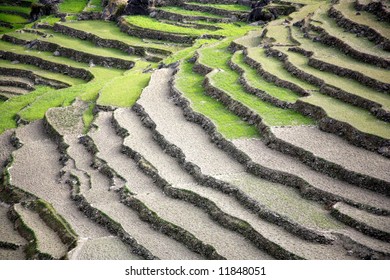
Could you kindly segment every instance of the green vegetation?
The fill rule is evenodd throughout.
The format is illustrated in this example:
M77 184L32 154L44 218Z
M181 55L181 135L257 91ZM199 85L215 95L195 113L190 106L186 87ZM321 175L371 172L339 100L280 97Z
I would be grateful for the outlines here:
M87 133L94 119L94 116L93 111L95 107L95 105L94 103L90 103L87 110L84 111L83 116L84 129L84 133Z
M97 103L100 105L112 105L122 107L131 107L137 100L141 94L142 90L148 85L151 75L151 72L143 73L143 71L148 67L155 67L156 65L149 64L145 62L138 62L134 68L128 71L122 76L113 79L109 82L101 89Z
M0 11L0 19L1 21L13 24L20 24L27 23L28 20L25 18L21 16L12 14L2 13Z
M101 48L97 47L91 42L67 36L60 33L57 33L50 30L38 30L51 36L43 37L37 34L27 33L13 32L8 35L21 39L32 41L33 40L37 40L54 43L66 48L73 49L83 52L105 57L117 58L130 61L138 60L139 57L125 53L117 49L109 48Z
M170 44L163 44L166 42L160 41L157 43L152 40L145 42L143 39L125 34L126 33L121 32L114 22L98 21L80 21L76 22L71 22L61 23L67 26L75 29L84 31L89 32L104 39L108 39L117 40L125 43L131 45L145 47L161 49L170 51L174 52L179 50L182 48L176 45Z
M166 22L161 22L156 19L145 16L129 16L125 18L127 22L137 27L141 28L157 30L164 32L182 34L196 36L200 36L204 34L208 34L226 36L238 36L243 35L254 28L248 25L219 24L212 24L222 28L214 31L204 29L200 29L188 28L180 26L174 25L174 21L170 24Z
M62 82L71 85L75 85L79 84L86 83L86 81L77 78L73 78L69 76L62 74L52 72L47 70L43 70L35 66L19 63L15 64L9 61L4 60L0 60L0 67L16 69L27 70L32 71L36 74L42 77Z
M241 67L245 72L245 77L249 84L254 87L259 89L280 100L290 102L294 102L298 100L300 96L299 96L294 92L288 89L283 88L279 87L272 83L268 82L258 75L255 69L252 68L244 62L244 56L242 52L237 52L233 55L232 60L233 62Z
M192 4L202 6L206 6L220 9L224 10L235 11L250 11L250 7L248 6L241 5L235 4L203 4L196 2L188 2L188 4Z
M227 64L228 61L231 57L231 53L226 49L230 43L230 40L226 40L213 47L208 47L204 48L199 51L200 55L199 59L201 63L215 69L221 70L209 76L210 77L214 85L228 93L233 98L242 103L256 112L263 118L264 122L271 126L293 125L312 124L314 121L292 110L282 109L276 107L259 99L259 98L246 92L242 85L238 82L239 74L231 70Z
M83 11L88 2L88 0L63 0L59 5L59 11L63 13L78 13Z
M390 107L390 95L376 91L369 87L365 86L354 80L349 79L337 76L337 75L319 70L308 65L308 58L300 54L294 52L290 52L283 48L276 48L288 55L289 61L299 69L305 72L323 80L326 83L332 86L337 87L345 91L350 93L376 102L382 105L384 108L389 109Z
M222 18L222 16L217 15L205 12L187 10L183 8L175 6L169 6L165 7L162 7L158 9L165 11L182 15L193 16L201 16L213 18Z
M48 87L37 86L35 91L28 94L15 97L6 101L7 102L0 103L0 134L6 130L10 128L16 128L17 126L15 119L16 114L25 107L30 104L38 97L43 95L52 89Z
M390 83L390 74L388 70L371 65L352 58L349 56L336 49L320 43L314 41L307 38L301 33L297 27L292 27L292 34L294 38L301 44L300 47L305 49L314 53L313 58L315 58L323 61L359 72L374 79L387 83Z
M0 5L0 11L12 11L24 13L24 14L29 15L30 11L30 8L28 7L16 6L12 6Z
M176 75L176 87L183 93L185 97L191 101L191 106L194 110L203 114L207 117L211 119L216 126L219 132L223 134L227 138L231 139L242 138L248 138L259 137L258 133L255 127L247 124L238 117L226 109L221 103L210 97L205 95L202 84L204 77L192 71L193 64L189 62L185 61L181 64L180 70Z

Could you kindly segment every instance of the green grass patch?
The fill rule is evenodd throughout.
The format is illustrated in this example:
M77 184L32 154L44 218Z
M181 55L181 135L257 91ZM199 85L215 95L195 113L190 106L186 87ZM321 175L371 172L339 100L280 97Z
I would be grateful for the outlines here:
M158 9L169 12L187 16L200 16L214 18L224 18L221 16L205 12L187 10L183 8L175 6L168 6L166 7L162 7Z
M84 129L84 133L87 133L94 119L94 116L93 111L95 107L95 103L91 103L90 105L89 103L88 109L84 111L83 116Z
M385 93L378 92L369 87L363 85L357 81L341 77L332 73L319 70L308 65L308 58L300 54L294 52L290 52L285 48L277 48L288 55L289 61L299 69L305 72L323 80L326 83L332 86L337 87L345 91L350 93L376 102L382 105L386 109L390 109L390 95Z
M62 3L59 4L59 11L63 13L79 13L83 11L88 2L88 0L63 0Z
M29 15L30 11L30 9L29 7L15 6L0 5L0 11L13 11L23 13Z
M366 110L350 105L338 100L328 96L326 96L316 92L312 92L312 96L303 98L301 100L323 108L329 116L333 118L350 124L359 130L366 133L377 135L386 139L390 139L390 124L383 121L379 120L371 114Z
M213 25L223 28L214 31L205 29L201 29L189 28L181 26L174 25L174 22L171 24L167 22L161 22L156 19L145 16L129 16L125 18L127 22L131 24L140 28L150 29L157 30L163 32L182 34L196 36L200 36L204 34L208 34L219 35L228 37L233 36L242 36L249 31L255 29L255 28L246 24L215 24Z
M206 95L205 94L202 84L204 77L192 71L193 64L186 61L182 63L180 70L176 75L176 87L183 93L185 97L191 101L191 106L194 110L203 114L207 117L211 119L216 126L219 132L229 139L246 138L250 138L259 137L258 132L254 126L250 126L228 110L220 103L214 99Z
M50 30L38 30L45 33L51 35L51 36L44 38L39 35L30 33L26 33L14 32L8 35L18 38L26 40L34 40L38 39L42 41L54 43L66 48L72 49L91 54L100 56L107 57L117 58L130 61L134 61L140 59L140 57L134 55L130 55L121 51L117 49L111 48L107 48L99 47L92 43L92 42L70 37Z
M21 16L12 14L2 13L0 11L0 21L1 21L13 24L20 24L27 23L28 20L25 18Z
M314 124L313 120L302 115L292 110L278 108L271 104L264 102L254 95L248 94L238 80L239 76L237 72L232 71L227 64L228 60L231 58L232 54L226 49L230 43L230 40L225 40L217 45L205 48L200 50L200 62L212 68L218 69L222 70L210 76L212 83L217 87L227 92L230 96L253 110L261 116L266 124L272 126L295 125L303 125Z
M235 4L204 4L197 2L188 2L188 4L192 4L200 6L204 6L216 8L224 10L233 11L249 11L252 9L248 6L241 5Z
M45 94L52 89L48 87L41 86L37 86L35 91L30 92L29 94L17 96L4 102L0 103L0 134L6 130L12 128L16 128L17 126L15 119L16 114L25 107L33 102L36 98L41 96Z
M210 39L212 40L201 39L197 39L193 45L191 47L185 48L179 51L174 53L163 60L163 63L167 65L183 59L187 59L192 55L194 54L195 50L202 46L204 44L216 42L216 40Z
M142 62L138 62L134 68L128 71L122 76L116 78L109 82L101 89L97 103L100 105L110 105L122 107L131 107L137 100L141 94L143 89L148 85L151 76L151 72L143 73L143 70L149 66L156 66L150 63Z
M242 52L237 52L233 55L232 60L233 62L241 67L245 72L245 77L249 84L254 87L266 92L270 95L280 100L289 102L293 102L297 101L300 97L294 92L288 89L282 88L276 85L265 80L257 74L256 70L252 68L244 62L244 56Z
M174 52L179 50L182 48L179 46L166 44L162 41L155 43L151 40L145 43L143 39L125 34L126 33L121 32L114 22L98 21L80 21L76 22L71 22L61 23L64 25L79 30L88 32L105 39L117 40L125 43L131 45L137 46L154 48L168 50Z
M35 74L45 78L54 80L66 83L70 85L74 85L86 83L87 82L81 79L69 77L69 76L44 70L32 65L17 63L19 64L14 64L10 61L0 59L0 67L18 69L33 71Z
M252 58L261 64L263 69L268 72L284 80L295 84L306 90L318 90L318 88L291 75L288 71L284 69L282 63L277 58L271 57L267 57L263 48L256 47L254 48L248 48L248 57Z

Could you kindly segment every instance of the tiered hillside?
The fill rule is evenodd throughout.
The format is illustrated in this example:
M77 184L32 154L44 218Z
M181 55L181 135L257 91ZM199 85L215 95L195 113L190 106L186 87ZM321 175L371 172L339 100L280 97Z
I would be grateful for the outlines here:
M122 15L132 8L121 1L64 1L49 7L33 1L0 1L0 229L0 259L390 259L390 68L388 8L386 2L364 0L340 0L336 2L313 0L254 2L229 0L165 1L165 6L148 7L148 15ZM51 11L46 17L42 11Z

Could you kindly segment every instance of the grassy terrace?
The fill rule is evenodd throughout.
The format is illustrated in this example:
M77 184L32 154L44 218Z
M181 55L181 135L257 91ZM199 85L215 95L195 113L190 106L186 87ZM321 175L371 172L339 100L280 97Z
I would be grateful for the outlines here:
M114 105L124 107L131 107L137 100L141 94L142 90L148 85L151 75L151 72L143 73L143 70L148 67L156 67L156 64L152 64L142 61L136 63L135 67L130 70L125 72L124 75L113 79L109 82L100 90L99 97L96 104L103 105Z
M337 87L345 91L362 97L376 102L382 105L384 108L389 109L390 107L390 97L388 94L379 92L361 84L354 80L343 78L331 73L322 71L312 67L308 66L308 58L300 54L293 52L289 52L286 48L278 47L277 49L283 52L288 55L290 61L297 67L301 70L307 73L319 78L323 80L328 84L332 86Z
M132 55L127 54L119 50L111 48L106 48L98 47L91 42L67 36L60 33L57 33L50 30L38 30L52 36L45 37L41 37L40 35L29 33L12 32L9 35L14 37L30 41L38 39L41 41L55 43L63 47L77 50L82 52L89 53L96 55L107 57L117 58L130 61L135 61L140 59L139 57Z
M270 83L265 80L257 74L256 70L247 65L244 61L244 54L240 51L234 54L232 58L233 62L241 67L245 72L245 78L250 84L252 86L266 92L270 95L280 100L294 103L293 102L297 101L300 97L294 92L288 89L283 88L279 87L272 83Z
M284 69L282 64L275 58L267 58L266 54L264 49L260 48L248 48L248 57L252 58L261 64L263 69L268 72L284 80L294 83L302 88L306 90L318 90L318 88L312 85L293 76L287 71Z
M212 120L219 132L229 139L244 138L251 138L259 136L257 131L254 127L247 124L238 117L226 109L221 103L210 97L205 95L202 85L204 78L205 77L192 71L193 64L186 61L182 63L180 70L176 75L176 87L183 93L185 97L191 101L191 106L194 110L203 114Z
M333 5L337 10L342 12L345 17L359 24L369 26L378 32L383 36L388 39L390 38L389 30L390 24L386 22L382 22L378 21L376 15L364 11L360 11L360 15L356 15L356 11L354 7L354 0L339 0L339 4Z
M35 91L28 94L15 97L10 99L5 102L0 103L0 112L1 110L0 119L0 134L6 130L12 128L16 128L17 126L15 119L16 114L25 107L32 103L38 97L43 95L52 89L48 87L37 86Z
M335 21L327 16L327 9L330 8L326 5L322 5L314 14L312 18L313 19L312 24L322 27L328 34L335 37L340 39L355 49L365 53L373 55L382 57L388 59L390 54L382 49L377 47L375 44L364 37L358 37L354 34L349 32L345 32L343 28L341 28L337 25Z
M183 47L176 45L170 44L167 42L160 41L157 43L151 40L146 41L140 38L128 35L120 31L120 29L116 26L114 22L96 21L78 21L76 22L71 22L61 23L64 25L72 28L91 33L95 35L104 39L117 40L125 43L130 45L162 49L174 52L179 50Z
M298 28L292 26L292 32L293 38L301 43L300 47L305 49L314 53L313 57L323 61L349 69L362 73L367 76L372 78L386 83L390 83L390 71L380 68L373 66L375 65L368 64L352 58L334 48L328 46L317 42L313 42L311 39L305 38Z
M306 89L310 86L310 89L314 89L316 91L311 91L311 96L307 97L302 97L301 100L323 108L329 116L337 120L349 123L360 131L380 136L384 138L390 138L390 124L379 120L367 111L363 109L350 105L331 97L329 97L319 93L317 88L293 76L284 69L281 62L275 58L266 57L263 49L257 48L253 48L248 50L253 58L260 62L265 70L287 81L297 84Z
M14 6L0 5L0 11L14 11L23 13L29 15L30 11L30 8L28 7Z
M196 29L179 26L173 24L174 22L171 24L165 22L161 22L153 18L145 16L126 16L126 21L131 24L140 28L143 28L157 30L162 32L175 33L196 36L200 36L204 34L208 34L226 36L236 36L243 35L254 27L242 24L235 25L229 24L212 24L214 25L223 28L218 30L214 31L203 29Z
M221 16L205 12L187 10L183 8L175 6L167 6L165 7L160 7L159 9L164 11L178 14L188 16L201 16L213 18L224 18Z
M274 106L261 100L255 96L248 94L242 86L238 83L239 76L236 72L232 71L227 64L232 55L227 49L227 48L231 41L226 40L213 47L208 47L204 48L199 51L200 55L199 62L215 69L219 69L221 70L210 77L215 86L225 91L233 98L252 109L262 117L265 123L271 126L294 125L313 124L312 120L294 111L281 109Z
M1 21L13 24L20 24L27 23L28 20L25 18L19 15L18 15L3 13L0 10L0 19Z
M248 6L241 5L235 4L204 4L196 2L188 2L186 3L200 6L206 6L220 9L224 10L233 11L250 11L250 7Z
M63 0L59 5L59 11L63 13L78 13L83 11L86 6L88 2L88 0Z
M13 64L12 62L4 60L0 60L0 67L6 68L19 69L32 71L36 74L42 77L55 80L66 83L70 85L74 85L86 83L84 80L76 78L69 77L69 76L58 73L51 72L46 70L43 70L35 66L26 64L19 63L17 64Z

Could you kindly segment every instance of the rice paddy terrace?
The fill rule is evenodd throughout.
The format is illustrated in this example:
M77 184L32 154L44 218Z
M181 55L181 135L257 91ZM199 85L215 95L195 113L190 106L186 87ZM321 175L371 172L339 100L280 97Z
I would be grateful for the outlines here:
M390 49L389 2L378 0L341 0L332 2L316 0L272 1L262 11L279 16L253 24L247 21L251 17L249 1L173 1L169 6L155 7L149 15L125 15L103 21L108 0L60 1L56 13L31 21L30 13L37 1L2 1L0 7L0 259L390 259Z

